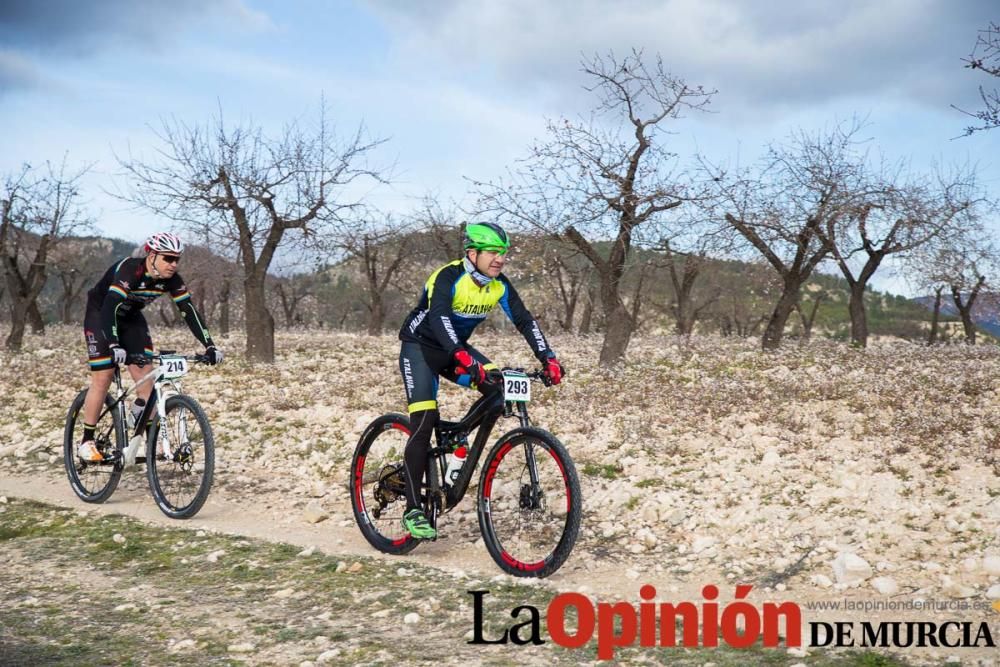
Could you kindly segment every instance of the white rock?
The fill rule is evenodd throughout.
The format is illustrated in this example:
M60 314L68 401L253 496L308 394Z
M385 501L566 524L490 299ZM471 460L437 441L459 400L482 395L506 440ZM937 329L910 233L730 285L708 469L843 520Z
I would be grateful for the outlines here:
M810 655L809 651L804 648L800 647L792 647L787 650L788 655L797 658L804 658Z
M326 486L324 482L316 482L311 485L309 492L310 496L314 498L319 498L324 496L327 492Z
M250 653L255 650L255 646L250 643L240 643L236 644L228 645L227 650L230 653Z
M8 500L6 496L0 496L0 504L7 504L8 502Z
M625 573L626 577L631 580L637 580L641 576L639 572L634 569L628 569Z
M987 556L982 559L982 568L985 573L991 576L1000 576L1000 556L992 556Z
M977 593L976 589L972 587L953 580L948 575L942 575L941 579L942 583L941 589L943 593L953 598L967 598L975 596Z
M831 563L837 583L848 585L861 582L870 577L873 573L870 565L863 559L852 553L840 553Z
M412 612L404 615L404 623L410 625L418 623L420 621L420 617L416 612Z
M295 594L295 590L291 588L287 588L278 591L273 594L273 597L280 599L286 599L291 597Z
M320 654L317 658L317 664L324 664L331 661L341 655L341 649L335 648L324 652Z
M116 532L113 536L113 541L118 544L123 544L126 542L126 538L122 535Z
M127 603L116 606L113 610L117 612L130 611L136 611L138 608L138 606L132 603Z
M986 593L986 598L994 600L1000 600L1000 584L995 584L988 589Z
M348 565L343 561L339 561L337 564L335 571L337 573L341 573L347 570L348 569Z
M979 567L979 560L976 558L966 558L961 562L961 566L964 571L969 572L975 572Z
M776 448L768 448L762 457L761 464L766 467L775 467L779 465L781 461L781 456Z
M220 558L226 554L225 550L217 550L210 553L206 556L206 560L211 563L217 562Z
M298 553L298 557L306 557L310 556L314 554L316 550L316 546L310 546Z
M708 549L716 544L716 538L709 536L700 536L693 539L691 546L692 553L699 553Z
M811 582L816 585L822 588L830 588L833 584L832 580L825 575L821 574L811 576Z
M303 518L307 523L316 524L328 518L329 514L317 503L313 502L308 505L303 512Z
M684 509L675 509L667 516L666 521L672 526L676 526L682 523L687 519L687 515Z
M172 652L178 652L192 649L196 647L196 641L192 639L184 639L172 645L169 650Z
M899 590L897 582L891 577L876 577L869 582L873 588L882 595L889 596L895 595Z

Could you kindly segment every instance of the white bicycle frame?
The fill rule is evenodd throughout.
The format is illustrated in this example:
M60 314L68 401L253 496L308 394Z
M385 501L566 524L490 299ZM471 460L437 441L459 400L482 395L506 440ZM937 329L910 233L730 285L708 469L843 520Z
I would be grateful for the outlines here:
M120 400L126 394L137 389L140 385L151 381L156 397L157 418L159 422L159 436L164 456L170 460L174 454L167 431L166 412L165 404L168 397L181 394L182 390L179 379L173 378L164 378L165 372L158 359L154 359L157 363L156 367L142 379L135 383L128 389L123 388L119 373L117 377L118 387L118 394L116 398ZM186 422L182 415L179 421L179 434L180 442L187 441ZM129 439L138 434L141 427L137 425L136 430Z

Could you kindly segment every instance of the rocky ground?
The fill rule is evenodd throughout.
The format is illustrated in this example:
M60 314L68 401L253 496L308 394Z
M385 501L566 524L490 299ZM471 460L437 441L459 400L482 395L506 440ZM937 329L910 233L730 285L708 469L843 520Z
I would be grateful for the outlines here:
M595 368L600 339L555 336L552 343L571 374L561 387L535 391L531 417L567 444L583 480L585 515L579 543L567 564L545 584L560 590L580 590L602 600L637 600L639 586L651 583L665 599L701 601L702 585L717 584L723 600L731 600L736 584L752 584L751 602L920 601L949 605L945 610L910 612L802 611L807 620L989 621L1000 641L1000 616L989 606L1000 594L1000 351L996 347L926 347L888 342L861 351L823 340L765 355L755 341L697 338L689 342L651 335L633 340L625 366L612 371ZM218 467L213 495L197 520L208 527L359 554L368 549L354 527L345 486L352 449L365 425L379 413L403 408L395 339L303 331L278 335L279 360L273 367L251 367L241 361L239 336L226 340L227 363L215 369L199 369L185 381L185 389L203 402L216 432ZM78 330L55 328L18 356L0 358L0 490L73 505L62 468L61 446L64 412L86 378ZM467 512L452 512L442 526L446 537L401 561L485 574L498 572L479 542L473 504L467 499ZM476 344L501 363L526 366L531 360L523 341L511 336L483 335ZM106 509L122 513L142 504L155 517L141 474L134 474ZM899 652L910 660L937 662L952 658L971 664L992 658L993 650L942 649ZM445 385L441 399L446 416L458 418L471 399L468 393ZM192 348L185 332L158 332L163 347Z

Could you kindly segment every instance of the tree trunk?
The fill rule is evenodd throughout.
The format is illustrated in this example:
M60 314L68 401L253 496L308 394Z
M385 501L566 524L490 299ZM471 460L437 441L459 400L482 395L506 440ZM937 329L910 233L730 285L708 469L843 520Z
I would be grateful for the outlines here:
M851 285L849 303L849 312L851 320L851 346L866 348L867 344L867 339L869 334L867 324L866 309L864 303L864 295L866 284L861 282L857 282Z
M38 335L44 333L45 327L44 321L38 308L37 299L32 299L28 310L27 314L31 327L32 334Z
M583 335L589 334L591 328L595 294L592 286L588 290L588 296L581 317L578 332Z
M935 299L930 330L928 337L927 344L932 345L936 344L939 336L939 324L942 299L943 286L939 286L935 291Z
M384 307L381 294L374 292L371 295L371 302L369 308L369 315L367 332L369 336L376 336L381 334L383 326L384 316Z
M972 288L967 300L963 303L960 289L953 285L951 289L954 303L959 311L962 320L965 336L965 342L970 345L975 345L976 335L975 325L972 318L973 307L980 290L986 282L985 276L980 276L976 285Z
M252 362L273 363L275 358L274 347L274 320L267 308L263 276L258 279L252 276L245 279L245 329L247 340L247 359Z
M74 295L64 292L60 309L61 319L62 324L67 325L72 324L72 315Z
M786 278L784 284L784 290L770 317L762 338L762 346L764 350L775 350L779 348L783 337L785 326L790 315L794 310L799 299L802 280Z
M965 337L965 342L969 345L975 345L976 341L976 331L974 323L971 316L971 308L961 310L961 316Z
M219 298L220 306L220 334L223 336L228 336L230 331L230 304L231 284L229 279L225 279L222 285Z
M635 322L629 310L622 300L618 290L618 282L610 275L602 276L601 299L604 306L605 320L605 332L598 364L604 367L612 366L622 361L634 329Z
M28 317L28 309L24 301L15 299L13 301L11 312L12 319L10 332L5 342L5 346L8 351L16 353L21 351Z
M606 313L606 329L599 360L601 366L608 367L620 362L623 358L633 332L633 322L627 308L619 300L617 306Z

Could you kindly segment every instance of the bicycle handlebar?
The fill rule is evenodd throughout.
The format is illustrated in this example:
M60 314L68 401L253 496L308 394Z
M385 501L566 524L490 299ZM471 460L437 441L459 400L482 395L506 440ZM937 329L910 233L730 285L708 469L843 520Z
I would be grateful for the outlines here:
M175 355L174 351L170 350L161 350L160 352L150 356L139 354L134 354L130 355L126 358L125 365L133 365L141 367L159 360L165 355ZM181 355L187 360L195 363L210 364L211 362L209 356L204 354L196 354L192 355Z

